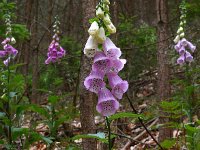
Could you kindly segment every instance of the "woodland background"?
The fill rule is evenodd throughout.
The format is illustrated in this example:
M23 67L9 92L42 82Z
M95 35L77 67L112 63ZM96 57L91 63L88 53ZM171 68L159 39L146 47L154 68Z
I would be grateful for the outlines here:
M75 142L70 139L76 135L90 133L103 132L105 128L104 119L95 111L96 97L85 89L82 84L85 78L89 73L91 65L91 60L82 55L82 51L88 36L87 30L89 26L89 19L95 16L95 12L96 0L8 0L8 5L1 1L0 9L8 9L13 11L13 20L14 36L17 42L16 47L19 51L16 61L17 66L13 81L17 94L20 98L14 106L12 114L19 116L21 120L20 124L16 123L18 128L27 127L44 135L43 140L47 142L39 142L36 140L29 144L37 149L41 149L46 147L50 142L50 149L65 147L69 149L80 149L91 150L100 149L105 150L106 145L93 139L83 139L83 143L77 140ZM194 61L190 65L180 66L175 63L178 56L174 49L173 39L175 38L179 22L180 12L179 7L181 0L111 0L110 11L113 22L117 28L117 33L111 37L118 47L120 47L123 53L122 57L127 59L127 65L120 75L129 82L129 89L127 94L121 101L122 106L119 112L132 112L129 101L131 101L135 109L144 116L144 122L156 139L162 142L167 139L163 147L175 149L179 149L184 147L190 149L196 149L200 148L200 140L199 121L200 113L199 109L200 105L200 97L199 93L200 83L200 55L199 51L200 43L200 0L187 0L187 17L186 38L197 46L197 50L194 54ZM117 118L112 124L112 130L122 136L116 136L113 141L115 149L150 149L159 149L146 132L141 134L144 130L137 118L128 118ZM47 57L47 50L53 36L52 27L55 15L58 15L61 23L61 44L67 51L67 55L58 63L47 65L44 62ZM52 129L45 121L52 117L54 111L59 112L55 118L62 118L61 123L56 127ZM1 11L0 34L0 41L3 41L5 29ZM194 124L183 129L181 125L184 122ZM16 138L15 145L20 145L20 138ZM26 134L26 130L21 130L16 134ZM162 128L162 124L172 123L169 126ZM44 116L42 108L45 108L46 113ZM189 140L185 137L192 136ZM183 131L179 137L179 131ZM30 103L35 105L30 107ZM3 68L3 62L0 67Z

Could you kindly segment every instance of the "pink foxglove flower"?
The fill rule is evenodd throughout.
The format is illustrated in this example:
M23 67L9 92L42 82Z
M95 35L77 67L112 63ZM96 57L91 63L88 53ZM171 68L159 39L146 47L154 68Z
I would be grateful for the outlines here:
M92 92L97 93L103 88L105 87L105 84L103 80L104 76L104 73L100 71L92 71L88 77L87 76L84 82L84 87L85 85L86 89Z
M109 71L113 72L116 72L117 73L123 69L125 64L126 64L126 59L115 59L111 60L111 62L112 66L111 64L111 70Z
M181 65L185 62L185 58L184 54L182 55L177 59L177 63Z
M103 44L104 51L107 57L114 59L115 58L119 58L121 56L121 52L120 48L116 47L114 43L107 37L105 42Z
M107 74L108 78L110 87L111 85L112 90L112 94L118 99L122 99L123 94L128 90L128 83L127 81L123 81L116 73L109 73Z
M193 60L193 56L187 51L186 50L185 56L185 60L188 62L192 62Z
M98 71L98 70L103 72L106 73L110 70L111 66L111 60L107 57L106 56L103 52L97 52L94 58L94 64L92 66L92 70L97 71Z
M108 89L105 88L101 90L98 93L98 103L96 107L97 111L103 115L104 116L109 116L114 114L119 108L119 102L116 100Z

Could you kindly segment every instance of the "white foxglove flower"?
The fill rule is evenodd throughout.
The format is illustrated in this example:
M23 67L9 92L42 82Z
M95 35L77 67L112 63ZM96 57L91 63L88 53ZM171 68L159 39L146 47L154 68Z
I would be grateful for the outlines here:
M94 35L98 34L99 28L99 26L97 22L95 20L91 25L88 31L88 33L92 36L96 36Z
M105 31L103 27L102 26L99 30L99 32L96 36L96 39L98 43L103 43L106 39Z
M15 44L16 42L15 38L13 36L11 39L11 44Z
M174 43L178 43L179 39L180 41L180 36L178 34L174 40Z
M101 7L98 7L96 11L96 16L100 18L103 18L104 16L104 12Z
M103 21L104 23L109 25L110 23L111 25L111 21L110 18L108 14L106 14L103 19Z
M90 35L87 41L84 49L84 53L86 56L91 58L92 56L93 58L96 53L98 45L95 39L91 36Z
M103 0L103 3L107 5L110 5L110 1L108 0Z
M181 27L177 30L177 34L179 34L183 32L183 27Z
M113 34L116 33L116 28L113 24L113 23L108 24L110 25L106 25L107 29L108 29L109 33Z
M182 38L186 35L185 34L184 32L180 34L180 38Z
M181 20L180 25L181 26L185 25L184 24Z

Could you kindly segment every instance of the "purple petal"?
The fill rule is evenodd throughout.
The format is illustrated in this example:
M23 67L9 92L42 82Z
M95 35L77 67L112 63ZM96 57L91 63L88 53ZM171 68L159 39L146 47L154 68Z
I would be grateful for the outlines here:
M182 64L185 62L185 57L186 56L182 55L177 59L177 63L181 65Z
M179 51L179 50L181 47L181 41L180 41L173 47L175 48L178 53Z
M122 99L123 94L128 90L128 86L129 86L127 81L122 81L122 82L117 84L112 90L112 94L118 99Z
M96 107L97 111L100 113L104 116L109 116L115 114L115 113L119 108L119 102L116 100L108 89L105 88L101 90L98 93L98 103Z
M0 58L2 58L6 56L7 54L7 52L5 51L0 51Z
M109 71L111 67L111 61L108 57L107 58L103 52L97 52L94 58L94 65L93 63L92 68L94 71L98 71L99 70L105 72L105 73Z
M181 45L185 47L188 45L188 42L184 37L181 41Z
M185 54L186 60L188 62L192 62L193 61L193 57L187 50L186 52L186 56Z
M49 64L51 62L51 58L49 57L45 60L45 64Z
M106 55L107 56L110 58L119 58L121 56L121 52L120 48L117 48L113 42L108 38L106 38L106 40L103 44L103 48Z
M10 62L10 57L8 58L2 62L6 65L7 67Z
M112 72L108 73L107 75L110 87L113 88L118 84L122 82L123 80L116 74L118 73Z
M178 51L180 55L184 55L185 53L185 47L181 46L181 47Z
M111 61L112 63L111 67L111 71L113 71L117 73L123 69L125 64L126 64L126 59L115 59Z
M106 84L105 84L103 80L104 74L103 72L97 71L92 71L88 77L87 76L84 82L84 86L87 87L85 88L92 92L97 93L103 88L104 88Z
M193 52L196 50L196 46L195 46L190 42L188 40L187 44L190 50Z

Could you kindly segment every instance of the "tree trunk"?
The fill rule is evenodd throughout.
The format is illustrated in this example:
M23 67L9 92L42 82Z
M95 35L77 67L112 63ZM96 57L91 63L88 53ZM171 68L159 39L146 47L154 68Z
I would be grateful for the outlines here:
M34 9L35 7L34 14L35 16L34 17L35 23L34 21L33 34L33 48L34 46L32 60L33 60L32 63L33 63L32 70L33 68L32 75L32 93L31 102L34 103L38 103L38 101L37 96L38 98L37 92L39 76L38 71L38 48L39 50L38 44L38 40L37 36L38 30L38 22L37 24L38 18L38 5L39 1L37 0L33 1L35 2L34 7L35 5Z
M168 97L169 99L170 93L170 70L168 57L168 53L169 47L168 49L169 44L168 37L169 37L168 26L168 15L167 4L167 0L157 0L157 31L158 43L157 47L158 51L158 89L157 89L159 101L167 100ZM161 143L163 140L171 137L171 130L168 128L164 127L160 129L160 133L159 140ZM161 117L163 116L167 116L163 113L161 113L160 122L160 124L167 124L165 123L169 122L169 118L165 117Z
M95 99L94 95L90 92L86 90L83 84L84 80L85 80L86 76L88 76L91 70L92 59L87 58L82 52L81 66L80 83L80 114L82 130L84 134L93 133L95 133L94 111L94 105ZM83 46L84 46L87 39L89 35L88 35L87 31L89 27L89 19L95 16L95 9L96 3L95 5L95 0L82 0L83 21L84 37L84 41ZM96 140L92 139L83 139L83 150L95 150L97 149Z

